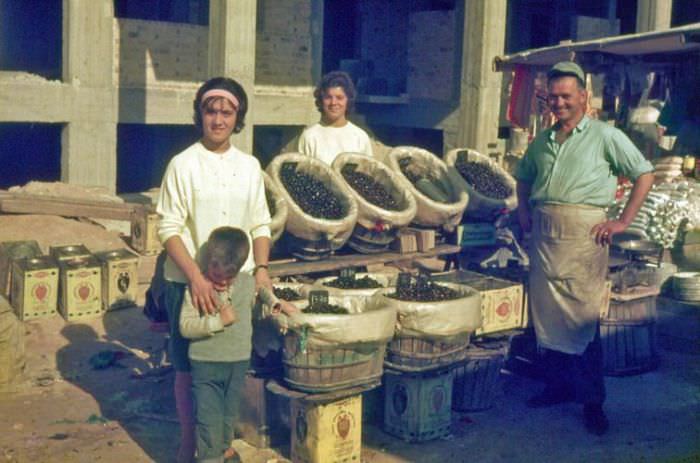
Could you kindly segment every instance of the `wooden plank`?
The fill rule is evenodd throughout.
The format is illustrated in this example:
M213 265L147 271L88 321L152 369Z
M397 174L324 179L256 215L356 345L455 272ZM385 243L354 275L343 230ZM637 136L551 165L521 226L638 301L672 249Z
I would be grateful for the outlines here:
M299 261L291 263L283 263L271 262L269 269L271 276L284 276L326 271L331 271L353 266L364 266L373 264L400 261L410 259L457 253L461 250L460 246L447 244L443 244L425 252L406 253L392 252L373 254L335 255L325 260L312 262Z
M0 192L0 212L9 213L55 215L73 217L87 217L130 221L135 214L141 213L149 208L139 204L122 203L65 198L48 197L40 195L22 194L16 194Z

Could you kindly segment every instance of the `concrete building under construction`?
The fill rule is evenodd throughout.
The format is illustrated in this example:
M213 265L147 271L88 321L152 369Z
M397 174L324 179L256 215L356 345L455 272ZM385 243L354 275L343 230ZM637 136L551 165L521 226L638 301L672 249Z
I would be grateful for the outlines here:
M665 28L697 12L683 13L677 2L661 0L604 0L587 2L540 0L210 0L0 0L0 189L35 179L101 186L118 193L141 191L158 185L168 159L195 140L191 107L196 89L206 78L220 74L235 77L248 92L250 103L246 129L233 140L238 147L259 157L263 164L289 144L304 126L319 120L313 100L313 86L324 72L344 68L354 77L360 93L354 119L386 144L419 144L439 154L453 147L471 147L483 152L504 149L501 73L492 71L493 56L594 34L603 35Z

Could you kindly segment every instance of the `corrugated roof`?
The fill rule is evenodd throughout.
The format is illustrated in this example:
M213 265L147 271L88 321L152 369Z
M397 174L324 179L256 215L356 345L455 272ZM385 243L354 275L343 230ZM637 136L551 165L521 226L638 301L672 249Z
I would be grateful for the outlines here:
M564 43L554 46L528 50L514 54L495 57L493 62L494 70L499 71L509 70L513 65L520 64L539 66L548 66L563 60L572 60L577 55L605 55L632 56L688 52L700 52L700 23L695 23L690 25L658 31L617 36L585 41Z

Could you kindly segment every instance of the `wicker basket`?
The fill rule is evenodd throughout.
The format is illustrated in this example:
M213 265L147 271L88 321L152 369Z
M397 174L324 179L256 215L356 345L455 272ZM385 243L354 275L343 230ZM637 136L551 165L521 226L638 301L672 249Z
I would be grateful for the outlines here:
M365 343L352 346L308 346L302 349L302 340L298 333L291 331L286 334L283 353L284 379L292 389L310 392L325 392L365 384L381 378L383 371L383 363L386 347L385 343Z
M426 371L449 365L464 360L469 344L469 335L465 335L447 340L435 340L424 338L396 336L387 346L386 366L399 371L410 372Z

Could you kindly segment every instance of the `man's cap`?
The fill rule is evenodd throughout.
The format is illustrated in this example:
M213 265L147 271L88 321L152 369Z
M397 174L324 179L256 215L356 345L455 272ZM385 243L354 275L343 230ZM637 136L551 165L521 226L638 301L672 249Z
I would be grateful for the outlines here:
M552 66L547 73L547 78L550 79L563 76L570 76L577 77L582 83L585 82L585 74L581 67L577 64L571 61L562 61Z

